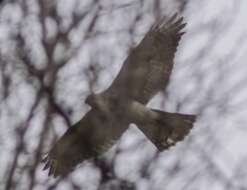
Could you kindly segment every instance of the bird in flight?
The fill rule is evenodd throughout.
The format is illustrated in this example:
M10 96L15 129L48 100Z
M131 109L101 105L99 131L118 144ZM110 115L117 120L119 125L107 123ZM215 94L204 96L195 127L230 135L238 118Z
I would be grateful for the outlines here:
M71 172L77 165L85 160L98 157L108 149L110 145L117 141L128 127L130 123L134 123L157 148L160 151L165 150L183 139L189 132L192 127L196 117L193 115L177 113L170 113L146 107L146 105L159 91L164 90L168 83L174 62L175 53L181 37L184 33L182 30L186 25L181 17L176 14L168 19L165 17L156 22L150 29L139 44L130 53L119 72L117 76L108 89L98 94L92 94L87 97L85 101L91 108L83 117L83 118L67 130L63 136L58 140L48 154L44 159L45 165L44 170L49 169L49 175L58 176L64 176Z

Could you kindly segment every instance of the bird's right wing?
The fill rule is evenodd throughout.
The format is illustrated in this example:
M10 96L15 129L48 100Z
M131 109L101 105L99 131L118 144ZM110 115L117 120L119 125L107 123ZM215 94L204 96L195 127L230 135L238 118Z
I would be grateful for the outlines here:
M181 37L184 32L180 31L185 27L185 23L183 22L183 18L175 15L170 18L171 19L164 18L156 22L143 39L135 48L131 50L129 55L125 61L120 71L115 79L109 88L101 94L108 96L112 96L121 97L137 101L145 105L158 91L165 89L169 79L173 65L173 61L176 50Z

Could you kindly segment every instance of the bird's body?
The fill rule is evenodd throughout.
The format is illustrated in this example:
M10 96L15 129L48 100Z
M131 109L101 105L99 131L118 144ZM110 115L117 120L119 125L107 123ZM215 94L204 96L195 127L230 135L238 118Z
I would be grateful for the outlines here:
M175 15L168 20L163 19L156 23L145 36L138 46L131 51L130 54L124 62L123 66L115 79L108 89L99 94L93 94L88 96L85 102L91 106L91 110L77 123L68 130L58 141L51 150L45 160L46 164L45 169L49 169L49 174L53 174L54 176L67 174L79 163L86 159L96 157L102 154L111 145L120 138L123 133L128 127L130 123L135 123L139 128L156 146L160 151L168 148L186 136L192 127L195 119L195 115L190 115L175 113L169 113L158 110L149 109L145 106L159 91L164 89L168 83L172 69L174 56L180 39L183 34L181 31L185 25L182 18L179 18Z

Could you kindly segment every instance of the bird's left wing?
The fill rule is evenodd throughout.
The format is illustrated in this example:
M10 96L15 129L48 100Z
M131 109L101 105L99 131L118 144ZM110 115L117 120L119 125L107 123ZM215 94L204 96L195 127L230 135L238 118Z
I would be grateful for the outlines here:
M66 175L72 171L78 164L87 159L96 158L109 148L113 143L117 141L127 127L127 125L123 125L123 123L118 123L119 127L115 127L111 122L104 121L99 114L97 110L92 109L77 123L73 126L68 129L65 133L55 144L48 154L44 159L45 165L44 170L49 169L49 175L60 176Z
M82 120L81 120L73 126L68 129L65 133L55 144L43 161L45 164L44 170L48 169L49 171L49 175L54 175L55 177L59 175L65 175L71 171L74 167L84 159L88 157L89 150L83 150L84 148L82 147L90 147L90 141L87 140L89 139L84 138L85 136L86 135L82 133L87 133L86 128L90 123L90 119L92 112L88 112L83 118Z
M181 37L185 33L180 31L185 27L185 23L183 22L183 18L175 15L168 20L164 18L159 21L153 25L149 31L145 36L138 46L133 49L125 61L120 71L110 87L105 91L101 94L110 96L114 95L118 97L129 98L137 101L141 103L145 104L159 91L165 88L168 82L171 72L173 65L173 61L176 50Z

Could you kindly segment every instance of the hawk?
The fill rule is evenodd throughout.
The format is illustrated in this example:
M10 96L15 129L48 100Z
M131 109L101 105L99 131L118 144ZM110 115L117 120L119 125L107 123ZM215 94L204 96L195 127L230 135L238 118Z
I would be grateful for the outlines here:
M87 159L99 157L104 152L115 142L119 139L130 123L134 123L160 151L167 149L185 137L193 126L195 119L195 115L175 113L170 113L159 110L151 109L145 106L152 97L167 86L172 69L174 56L181 37L185 33L181 30L187 25L183 22L183 18L176 14L168 19L164 17L154 24L142 40L139 45L132 49L115 79L108 89L98 94L90 94L84 102L92 108L85 114L81 120L68 129L62 137L57 141L44 160L45 164L44 169L49 169L49 175L60 176L66 175L72 171L78 164Z

